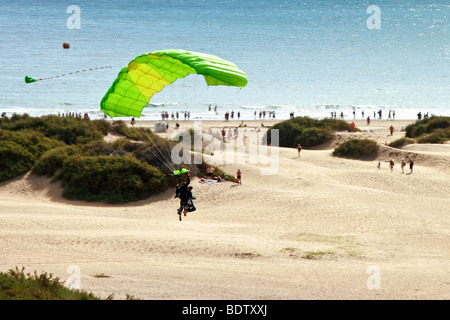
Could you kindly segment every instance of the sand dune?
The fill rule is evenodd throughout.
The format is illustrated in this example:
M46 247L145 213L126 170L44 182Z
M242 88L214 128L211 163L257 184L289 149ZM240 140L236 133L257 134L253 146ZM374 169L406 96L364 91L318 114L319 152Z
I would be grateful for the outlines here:
M333 143L311 150L303 150L299 159L295 149L279 148L279 166L276 175L260 175L261 164L238 163L220 166L233 175L239 167L243 173L243 185L231 183L201 184L197 178L192 182L198 210L179 221L176 212L178 203L171 190L146 200L124 205L70 201L63 198L59 183L52 183L46 178L29 174L0 184L0 270L5 271L16 266L23 266L29 271L48 271L65 280L70 278L69 266L78 266L81 273L81 288L104 297L114 293L117 300L128 294L145 299L449 299L449 254L450 160L447 145L410 145L400 151L383 145L404 135L398 130L391 137L388 129L390 121L373 121L368 127L364 120L356 122L362 133L341 133ZM331 157L332 147L345 140L353 137L370 137L382 145L378 158L372 161L359 161ZM401 173L398 159L413 156L416 160L414 174ZM239 123L203 121L201 129L235 126ZM395 171L391 173L386 162L391 156L397 160ZM393 121L395 127L403 127L412 121ZM248 130L260 126L260 121L248 122ZM153 122L138 122L137 126L153 126ZM193 127L195 122L182 122L182 127ZM376 275L380 281L378 287L371 282ZM383 164L380 171L375 167L379 160ZM217 150L212 157L221 157ZM275 122L264 121L266 126Z

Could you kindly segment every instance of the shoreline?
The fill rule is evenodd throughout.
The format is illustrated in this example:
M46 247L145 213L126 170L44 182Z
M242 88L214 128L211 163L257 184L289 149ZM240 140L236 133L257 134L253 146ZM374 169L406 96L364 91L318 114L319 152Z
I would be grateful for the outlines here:
M355 122L356 126L361 132L339 132L336 134L340 136L351 135L348 137L355 137L357 134L366 138L372 139L383 145L388 144L395 140L405 137L404 129L409 125L414 123L417 120L381 120L371 121L368 125L366 120L343 120L349 123ZM166 122L169 126L168 131L158 134L164 137L169 138L173 134L186 129L201 129L204 134L210 129L217 132L223 129L236 128L242 131L251 130L266 130L271 128L272 126L286 120L277 120L261 121L257 120L245 121L232 120L228 121L222 120L194 120L178 121L180 127L176 130L176 121L171 120ZM137 120L134 126L154 129L155 123L160 123L165 121ZM389 126L394 125L394 134L390 135ZM125 123L131 127L130 121Z
M165 122L169 124L169 128L173 128L177 122L179 123L181 128L185 127L190 128L194 128L194 124L198 123L205 127L209 126L220 127L238 127L242 124L247 125L247 127L262 127L262 123L266 127L270 127L278 123L289 120L290 119L252 120L209 120L205 119L185 120L142 120L136 117L135 127L153 127L155 123ZM385 126L388 123L403 126L414 123L418 119L407 119L389 120L383 119L371 120L370 125L367 125L367 121L363 119L355 119L347 120L343 119L348 123L355 122L357 128L377 128ZM130 125L131 118L123 121L128 125ZM107 120L111 122L111 119Z

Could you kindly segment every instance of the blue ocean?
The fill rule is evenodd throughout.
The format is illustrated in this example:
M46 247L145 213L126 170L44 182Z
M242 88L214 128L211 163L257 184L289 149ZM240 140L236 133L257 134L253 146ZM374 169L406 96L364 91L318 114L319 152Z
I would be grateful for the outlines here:
M0 8L0 113L27 113L34 116L72 112L87 113L93 118L101 118L100 102L121 69L137 56L147 52L168 49L181 49L212 54L233 62L248 75L249 83L242 89L231 87L208 87L201 75L191 75L172 84L154 96L142 114L141 119L160 119L161 112L191 111L191 119L223 119L225 111L241 112L241 119L254 119L255 111L275 112L276 119L287 119L292 111L297 116L328 117L333 110L350 118L354 109L359 117L364 110L367 115L379 110L395 110L397 119L415 119L418 112L450 116L450 5L448 1L370 1L214 0L92 0L49 1L1 0ZM74 74L26 84L23 77L46 78L69 73ZM70 49L63 49L63 43L70 43ZM218 109L209 111L209 105Z

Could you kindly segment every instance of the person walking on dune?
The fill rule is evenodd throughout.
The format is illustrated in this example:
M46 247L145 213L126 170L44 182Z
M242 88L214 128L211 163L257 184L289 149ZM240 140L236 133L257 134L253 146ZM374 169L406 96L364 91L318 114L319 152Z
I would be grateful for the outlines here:
M392 158L389 162L390 170L392 173L393 171L393 169L395 164Z
M413 159L410 159L410 173L412 174L413 173L413 169L414 163Z
M242 184L241 177L242 173L241 173L240 169L238 169L237 174L237 176L236 183L240 185Z
M298 144L297 147L298 153L298 157L300 157L300 155L302 148L301 144Z

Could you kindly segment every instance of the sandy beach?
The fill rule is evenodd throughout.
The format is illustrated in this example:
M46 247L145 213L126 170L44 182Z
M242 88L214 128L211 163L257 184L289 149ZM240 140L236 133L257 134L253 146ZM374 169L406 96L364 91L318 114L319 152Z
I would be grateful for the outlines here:
M373 120L369 126L365 120L355 120L360 133L340 132L330 144L312 149L303 149L299 158L295 148L278 148L279 164L276 174L261 175L262 164L247 163L224 164L219 167L234 176L238 168L242 171L242 185L231 183L202 184L196 176L192 182L197 211L179 221L176 211L179 204L172 189L146 200L120 205L71 201L63 198L61 186L44 177L28 174L0 184L0 271L24 266L26 271L49 272L65 281L73 278L75 269L81 277L81 288L105 298L114 292L114 299L124 299L128 293L136 298L169 300L184 299L261 299L265 300L330 299L450 299L450 219L450 144L436 145L410 145L403 149L396 149L383 145L405 136L401 129L415 120ZM351 160L333 157L331 153L337 144L354 137L370 138L380 143L378 159L371 161ZM201 121L202 131L237 127L242 121ZM246 130L264 129L281 120L244 121ZM411 175L408 166L402 174L400 167L401 158L415 158L414 171ZM181 129L193 128L200 123L192 121L180 121ZM154 121L138 121L135 126L154 127ZM396 163L394 172L390 172L387 161L392 157ZM175 121L169 121L169 131L168 136L173 132ZM393 136L388 132L391 124L396 128ZM212 157L222 156L218 150Z

